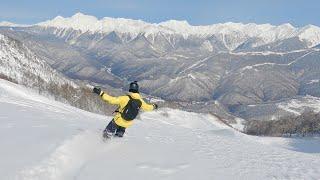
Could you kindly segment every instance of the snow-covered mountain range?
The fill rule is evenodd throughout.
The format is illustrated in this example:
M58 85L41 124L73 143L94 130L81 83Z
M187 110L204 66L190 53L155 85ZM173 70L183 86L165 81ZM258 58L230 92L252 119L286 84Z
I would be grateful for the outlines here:
M167 35L181 35L186 38L193 36L206 37L215 36L219 36L222 38L228 38L232 37L231 40L225 40L228 46L229 50L234 50L241 44L253 38L257 38L261 42L256 42L253 46L260 46L282 40L296 37L307 43L308 47L313 47L320 44L320 28L313 25L309 25L299 28L294 27L290 24L284 24L277 26L269 24L259 24L251 23L247 24L239 23L232 23L232 22L209 25L197 26L192 26L186 21L169 20L161 23L150 23L139 20L134 20L130 19L105 17L101 19L97 19L96 17L79 13L77 13L71 17L63 18L65 17L59 16L55 17L54 19L28 26L33 26L51 27L68 30L69 29L79 30L83 33L87 32L94 33L106 33L115 32L123 34L130 34L133 38L143 33L147 37L154 37L159 33ZM9 26L11 27L26 26L28 25L20 25L8 22L1 22L0 26Z
M239 45L251 38L257 38L262 41L254 46L259 46L286 39L297 37L301 40L307 42L308 46L312 47L320 44L320 28L316 26L310 25L300 28L296 28L289 24L285 24L278 26L267 24L261 24L261 25L252 23L248 24L236 23L231 23L218 24L203 26L192 26L186 21L168 20L170 21L163 22L156 24L148 23L140 20L136 20L120 18L111 18L107 17L100 19L100 20L93 16L85 15L81 13L77 13L71 17L66 18L58 16L52 20L50 20L36 24L37 25L45 27L54 27L58 28L79 30L83 32L100 33L105 33L116 32L124 34L130 33L134 38L140 34L144 34L147 38L149 36L154 36L159 33L181 35L186 38L190 36L210 37L214 35L217 36L227 37L229 36L235 38L229 43L230 50L234 50Z

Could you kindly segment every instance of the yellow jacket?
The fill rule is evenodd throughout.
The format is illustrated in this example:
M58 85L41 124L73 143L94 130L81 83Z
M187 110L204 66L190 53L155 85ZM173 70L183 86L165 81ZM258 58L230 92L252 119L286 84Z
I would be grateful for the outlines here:
M124 120L121 116L121 112L122 113L124 108L127 104L130 99L127 95L125 96L113 97L102 91L101 91L100 95L102 99L103 100L111 104L120 106L119 107L118 110L120 112L116 112L116 115L114 116L114 120L117 125L123 127L127 128L133 124L133 121L128 121ZM150 111L154 110L154 106L151 104L147 104L142 98L139 93L129 93L130 96L134 99L138 99L142 102L141 109L143 109L145 111Z

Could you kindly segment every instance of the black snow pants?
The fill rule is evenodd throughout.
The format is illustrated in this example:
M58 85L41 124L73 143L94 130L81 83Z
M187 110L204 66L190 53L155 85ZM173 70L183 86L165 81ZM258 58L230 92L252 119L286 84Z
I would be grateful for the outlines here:
M115 123L114 119L111 120L113 121L110 121L106 128L105 127L104 134L105 134L109 137L113 136L114 135L118 137L123 137L126 128L119 126Z

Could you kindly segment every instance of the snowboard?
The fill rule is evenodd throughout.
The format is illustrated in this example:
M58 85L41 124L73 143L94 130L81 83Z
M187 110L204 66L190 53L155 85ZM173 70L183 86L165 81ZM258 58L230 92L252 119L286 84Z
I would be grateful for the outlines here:
M102 138L103 142L105 142L112 139L113 136L111 135L109 135L103 131L102 134Z

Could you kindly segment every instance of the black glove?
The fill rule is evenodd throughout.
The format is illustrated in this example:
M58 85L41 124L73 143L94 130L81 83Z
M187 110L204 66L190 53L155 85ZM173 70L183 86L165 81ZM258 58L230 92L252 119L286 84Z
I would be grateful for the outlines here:
M93 89L93 93L95 93L99 95L100 95L101 91L102 90L98 87L94 87Z
M158 105L157 104L153 104L154 109L158 109Z

